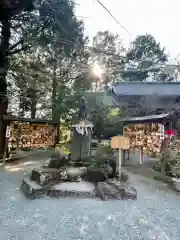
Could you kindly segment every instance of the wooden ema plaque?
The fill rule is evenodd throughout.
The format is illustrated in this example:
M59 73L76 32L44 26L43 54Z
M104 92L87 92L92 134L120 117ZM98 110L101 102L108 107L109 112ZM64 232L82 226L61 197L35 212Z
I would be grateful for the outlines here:
M122 149L124 150L129 149L130 145L130 142L129 138L122 136L114 136L113 138L112 136L111 143L111 148L118 149Z

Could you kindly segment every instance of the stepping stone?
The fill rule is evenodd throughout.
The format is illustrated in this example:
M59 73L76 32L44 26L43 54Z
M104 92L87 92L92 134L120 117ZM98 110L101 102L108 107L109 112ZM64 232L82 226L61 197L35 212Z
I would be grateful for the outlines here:
M37 183L42 186L44 186L48 184L49 184L50 181L60 181L61 179L61 171L55 168L46 168L40 167L42 168L33 169L32 171L31 180Z
M82 181L80 182L66 182L54 185L50 190L48 194L49 196L54 197L61 198L70 196L75 197L91 197L89 198L95 197L95 188L94 184L89 183L89 182Z
M21 186L21 189L24 194L27 198L32 199L40 198L46 195L47 195L48 192L50 187L43 187L36 183L32 181L27 177L28 178L23 179Z

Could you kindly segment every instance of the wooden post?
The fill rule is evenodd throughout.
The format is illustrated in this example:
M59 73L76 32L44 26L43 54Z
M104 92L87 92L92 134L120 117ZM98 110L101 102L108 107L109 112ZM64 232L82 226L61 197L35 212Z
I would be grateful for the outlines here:
M121 173L122 159L122 149L119 149L119 179L121 179Z
M140 148L140 164L143 164L144 161L143 150L144 149Z
M131 152L131 149L125 150L126 153L125 154L125 160L130 161L131 156L130 152L131 154L130 150Z
M10 135L10 129L11 131L10 126L7 126L6 131L5 145L3 159L3 165L5 165L7 152L9 139Z
M122 162L121 166L124 166L125 164L125 150L122 149Z
M55 143L58 144L59 144L60 136L60 123L56 124L56 136Z
M121 179L121 171L122 163L124 164L123 160L124 156L124 150L125 150L129 149L129 138L127 138L123 136L114 136L113 138L112 136L111 143L111 148L116 149L120 150L119 151L118 163L119 163L118 169L119 175L119 179Z

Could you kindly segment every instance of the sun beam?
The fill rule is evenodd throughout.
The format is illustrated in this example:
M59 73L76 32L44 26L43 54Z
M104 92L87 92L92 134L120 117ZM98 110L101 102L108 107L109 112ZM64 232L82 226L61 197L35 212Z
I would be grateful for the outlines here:
M103 71L101 67L96 63L94 63L92 69L93 75L94 73L97 77L101 78Z

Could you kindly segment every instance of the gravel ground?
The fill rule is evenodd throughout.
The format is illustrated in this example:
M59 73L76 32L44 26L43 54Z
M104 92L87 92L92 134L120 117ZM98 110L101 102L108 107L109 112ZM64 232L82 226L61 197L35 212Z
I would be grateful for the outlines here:
M60 200L48 198L40 199L31 201L25 198L19 189L23 175L26 175L32 167L40 165L41 161L35 161L29 158L26 162L7 166L4 170L1 166L0 173L0 240L39 240L43 239L50 240L78 240L82 239L91 240L126 240L130 239L135 240L147 239L173 240L180 239L180 216L179 212L180 201L180 197L172 191L163 186L163 190L160 190L159 183L148 181L140 175L135 175L131 174L130 180L136 188L138 192L138 200L132 201L110 201L104 202L100 200L80 199L70 199Z

